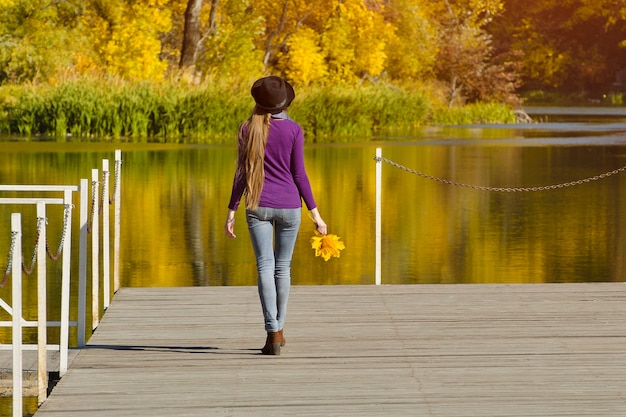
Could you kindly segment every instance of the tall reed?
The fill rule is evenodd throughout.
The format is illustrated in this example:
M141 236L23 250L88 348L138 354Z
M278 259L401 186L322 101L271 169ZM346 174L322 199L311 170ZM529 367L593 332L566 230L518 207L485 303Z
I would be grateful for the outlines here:
M114 79L84 77L67 80L56 85L20 86L0 86L0 133L53 136L62 138L70 136L98 140L110 138L123 138L127 140L196 143L212 143L233 140L240 123L249 116L254 104L247 88L236 88L214 82L193 86L184 83L168 82L159 84L145 83L129 83ZM464 110L434 113L427 95L419 92L408 92L381 85L369 85L358 87L343 86L298 88L296 99L289 111L290 115L302 125L308 140L317 141L350 140L372 135L384 129L397 128L404 129L423 125L433 120L437 123L452 123L509 120L502 105L469 106Z
M290 113L302 126L304 130L316 138L329 137L339 138L343 137L368 136L381 129L390 127L401 128L423 125L428 113L428 101L425 95L418 93L409 93L383 86L376 85L357 88L337 86L313 89L303 93L299 101L295 103Z
M482 124L515 123L516 117L513 111L510 107L502 105L498 103L473 103L464 106L450 109L446 108L440 108L432 112L432 123L439 125L457 125Z

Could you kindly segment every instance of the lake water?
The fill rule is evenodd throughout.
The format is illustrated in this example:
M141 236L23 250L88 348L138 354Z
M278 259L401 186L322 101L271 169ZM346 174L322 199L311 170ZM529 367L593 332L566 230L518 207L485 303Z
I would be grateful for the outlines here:
M451 185L427 179L383 163L382 282L386 284L622 281L624 277L625 201L626 172L563 189L529 192L497 192ZM349 143L306 144L305 160L318 206L332 233L339 235L347 246L340 257L327 262L315 257L309 243L314 227L305 214L293 261L293 284L370 284L374 283L375 205L375 148L382 148L383 156L408 168L431 176L473 186L507 188L538 187L572 182L606 173L626 165L626 122L610 119L592 123L555 122L513 126L473 126L423 129L408 136L389 136ZM227 239L222 231L236 157L235 146L167 145L163 144L22 142L8 141L0 148L0 181L4 184L79 184L80 178L91 178L91 168L101 168L101 159L108 158L113 166L115 148L123 151L122 183L121 286L141 286L256 285L255 261L247 233L243 209L237 213L236 240ZM10 214L16 207L0 206L0 263L4 262L10 240ZM27 244L35 230L34 208L19 207L24 217L25 257L32 253ZM51 246L56 246L62 222L62 208L50 210L48 223ZM78 222L78 210L74 210L74 222Z
M446 184L383 163L382 258L382 284L588 282L625 280L626 219L626 172L568 187L538 191L501 192ZM326 261L315 257L309 241L314 229L305 212L293 261L292 280L297 285L373 284L375 279L375 150L382 147L383 157L428 176L476 187L524 188L566 184L626 167L626 117L622 112L608 114L576 110L574 114L535 112L545 123L510 126L470 126L422 129L410 133L328 144L306 144L305 161L318 205L331 233L339 235L346 246L340 257ZM255 263L242 209L236 216L237 240L226 239L223 228L236 156L235 144L217 146L148 144L29 141L5 137L0 148L0 183L5 184L50 184L79 185L81 177L91 179L91 169L100 167L104 158L114 161L114 150L122 149L121 285L127 287L256 285ZM4 270L10 243L10 212L23 212L24 257L30 259L36 226L35 208L0 205L0 269ZM62 208L48 210L49 245L56 249L62 229ZM49 261L49 291L59 291L60 262ZM31 300L36 295L36 279L25 277L25 292ZM78 249L78 210L74 210L74 250ZM25 319L34 318L35 307L25 302ZM0 343L10 343L10 333L0 331ZM0 290L0 298L10 300L9 286ZM78 259L75 255L72 269L76 277ZM1 320L9 320L5 313L0 313Z

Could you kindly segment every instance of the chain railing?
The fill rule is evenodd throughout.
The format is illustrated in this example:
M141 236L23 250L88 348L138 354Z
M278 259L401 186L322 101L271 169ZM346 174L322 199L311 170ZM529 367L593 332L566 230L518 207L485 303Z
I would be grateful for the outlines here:
M17 236L18 235L16 232L12 232L11 237L11 242L7 261L7 265L3 279L0 283L0 288L4 288L9 278L12 271L13 261L13 256L16 244Z
M22 262L22 270L25 274L30 275L33 273L34 269L37 259L39 242L41 234L43 229L43 225L45 224L45 218L41 217L37 217L37 227L35 235L35 239L33 253L29 268Z
M51 260L55 261L59 259L62 253L66 236L70 226L69 221L72 206L66 203L64 211L64 222L60 242L56 251L52 252L48 239L46 238L45 246L47 255ZM47 224L47 219L38 216L37 221L37 226L35 236L33 254L29 266L22 260L21 270L27 275L31 275L34 271L36 264L38 252L38 246L41 234L44 224ZM9 251L7 265L4 276L0 284L0 289L5 287L11 272L12 266L12 261L11 263L15 243L15 239L12 235L11 244Z
M121 170L122 162L121 157L118 158L116 154L115 168L114 173L114 180L113 185L112 196L110 200L109 199L109 204L113 204L116 200L116 194L117 196L119 190Z
M70 204L66 204L64 210L64 220L62 232L59 245L56 252L54 253L51 251L49 243L46 238L46 250L49 258L55 261L60 257L64 244L66 237L67 232L70 226L69 218L70 218L72 208Z
M92 180L92 184L91 191L92 189L91 197L91 201L89 213L89 219L87 227L88 232L91 233L93 226L93 220L95 216L96 210L100 210L99 208L97 192L99 184L99 181L96 180Z
M377 156L373 159L378 162L384 162L390 165L405 171L419 176L426 179L449 185L477 190L497 192L532 192L559 189L575 186L603 179L620 173L626 170L626 166L598 175L592 177L576 180L570 182L551 185L530 187L496 187L473 185L462 183L447 179L437 177L420 172L409 168L386 158Z
M382 176L382 164L383 162L407 172L429 180L435 181L443 184L483 191L489 191L506 193L521 192L532 192L561 189L600 180L620 173L626 170L626 166L601 174L586 178L558 184L542 186L526 187L497 187L474 185L459 182L426 174L422 172L412 169L383 157L381 148L376 148L376 155L374 159L376 162L376 191L375 244L375 269L374 273L376 285L381 285L382 281Z

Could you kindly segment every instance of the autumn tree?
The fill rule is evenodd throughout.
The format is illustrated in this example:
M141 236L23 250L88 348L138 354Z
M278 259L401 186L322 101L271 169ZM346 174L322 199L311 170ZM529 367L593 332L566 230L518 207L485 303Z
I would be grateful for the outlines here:
M376 77L384 71L386 60L386 45L395 29L384 18L384 2L355 0L326 0L315 2L300 0L283 0L278 6L275 1L263 0L254 3L253 13L262 16L265 24L265 33L258 39L257 47L265 52L263 62L266 71L276 71L286 74L296 83L308 84L312 82L355 82L365 77Z
M195 64L199 47L200 47L201 33L200 17L203 3L203 0L189 0L184 15L184 28L181 52L180 67L185 68L193 67ZM214 0L214 3L218 3L218 0Z
M217 22L218 11L220 0L211 0L209 3L208 21L204 26L204 32L202 22L202 12L203 0L188 0L184 16L184 26L182 46L181 51L180 68L186 69L195 67L198 57L203 50L203 43L210 37L215 35L218 29Z
M387 45L395 32L395 27L384 20L384 6L379 2L365 2L357 0L347 0L338 4L328 20L328 24L323 36L322 45L325 51L330 72L334 80L353 82L360 79L376 77L382 74L385 68L387 59Z
M321 80L328 75L328 70L325 55L320 46L320 35L312 29L304 26L285 41L285 50L289 52L279 54L276 67L281 69L285 76L294 82L303 85L308 85Z
M293 76L297 73L303 76L303 80L317 78L311 74L304 74L305 69L298 70L294 67L300 64L298 58L309 52L313 54L310 62L303 62L304 66L316 73L320 72L319 67L315 68L310 63L319 61L318 49L319 45L319 39L324 23L328 18L328 11L333 9L333 1L327 0L312 2L301 0L283 0L279 2L264 0L255 2L252 6L251 13L260 17L264 27L263 31L256 41L256 47L263 52L263 60L264 72L270 72L274 70L286 71L287 66L293 67ZM290 56L292 51L296 52Z
M492 100L513 103L521 78L525 89L554 89L576 91L605 91L616 82L615 74L626 66L626 3L622 0L539 0L530 2L521 0L268 0L0 0L0 82L54 81L70 74L110 74L124 79L159 81L173 74L190 74L195 82L203 80L247 84L254 78L271 73L285 76L298 85L381 82L400 88L428 87L445 91L448 104Z
M72 36L72 28L76 23L81 10L80 2L76 1L54 2L55 3L31 0L0 0L0 83L6 80L15 83L37 80L47 80L58 76L64 72L66 68L71 67L73 59L73 51L80 46L80 40Z
M197 60L195 66L196 70L205 77L216 79L227 80L234 83L248 83L251 79L263 75L263 50L258 47L257 42L264 30L264 22L263 17L252 12L253 1L248 0L221 0L216 8L204 8L201 20L203 34Z
M557 2L543 0L535 2L529 2L521 0L506 0L504 12L500 18L489 25L489 31L493 34L497 49L501 51L516 50L522 52L521 69L525 90L538 89L585 92L606 91L615 80L615 73L625 67L626 53L624 41L626 37L626 4L620 0L565 0Z
M513 104L517 102L514 88L518 87L516 66L502 55L499 62L495 59L491 36L484 27L499 15L503 7L503 0L444 0L441 4L441 9L435 12L439 19L439 49L435 66L437 78L448 85L448 106L466 101L505 101Z
M80 72L99 71L126 78L144 80L162 80L168 65L160 58L161 48L160 35L170 30L172 23L172 19L167 0L145 0L130 2L119 0L88 0L81 21L83 35L91 48L85 47L78 51L76 68Z
M385 9L385 19L396 29L390 35L385 49L387 57L385 70L391 79L409 82L431 77L439 45L437 41L437 26L430 16L429 3L422 0L396 0L389 3Z

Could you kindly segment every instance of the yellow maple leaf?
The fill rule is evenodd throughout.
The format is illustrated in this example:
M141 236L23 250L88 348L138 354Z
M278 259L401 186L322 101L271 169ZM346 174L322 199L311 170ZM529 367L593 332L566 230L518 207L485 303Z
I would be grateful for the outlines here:
M323 235L316 231L315 230L315 235L310 240L311 245L315 252L315 256L321 256L326 262L332 257L340 257L340 251L345 249L345 244L339 240L341 238L333 234Z

